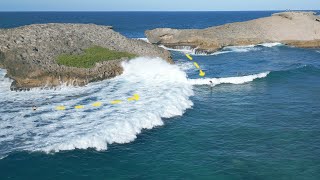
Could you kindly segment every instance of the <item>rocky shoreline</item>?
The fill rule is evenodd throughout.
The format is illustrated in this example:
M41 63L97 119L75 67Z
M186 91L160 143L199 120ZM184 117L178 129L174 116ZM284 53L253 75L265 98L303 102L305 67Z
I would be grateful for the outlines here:
M171 48L176 48L183 46L189 46L199 52L212 53L217 51L227 46L242 46L266 43L272 43L277 42L292 46L310 48L320 47L320 17L313 12L284 12L280 13L276 13L269 17L261 18L249 21L226 24L221 26L212 27L204 29L182 29L160 28L146 31L145 34L150 43L161 45Z
M49 87L58 86L62 84L75 85L81 86L93 82L114 77L121 74L123 70L121 64L122 61L128 60L127 58L105 61L98 63L92 68L83 68L69 67L57 64L56 57L62 54L79 54L83 53L84 49L94 46L100 46L112 50L136 54L137 56L158 57L165 59L168 63L173 63L169 52L158 47L140 40L129 39L112 30L112 26L100 26L92 24L36 24L12 29L0 29L0 68L7 69L7 76L14 80L11 87L12 90L23 90L35 87Z

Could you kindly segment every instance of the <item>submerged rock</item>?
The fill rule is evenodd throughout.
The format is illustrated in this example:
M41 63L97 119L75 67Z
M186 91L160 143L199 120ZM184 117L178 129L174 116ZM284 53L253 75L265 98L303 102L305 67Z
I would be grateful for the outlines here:
M289 45L300 47L320 47L320 17L313 12L284 12L280 13L276 13L269 17L262 18L244 22L240 22L202 29L182 29L182 30L166 28L160 28L146 31L146 35L150 43L157 44L161 44L173 48L180 46L189 46L195 48L199 51L204 51L208 53L214 52L226 46L236 46L258 44L263 43L278 42Z
M123 70L121 64L122 61L128 60L127 58L105 61L98 63L92 68L83 68L69 67L56 64L57 57L62 54L81 54L84 50L93 46L100 46L112 50L131 53L139 56L160 57L171 63L173 63L169 52L158 47L140 40L129 39L116 32L109 26L100 26L92 24L37 24L11 29L4 29L0 30L0 68L7 68L7 76L13 79L11 90L21 90L36 87L41 87L45 86L49 87L56 86L63 84L74 85L84 85L90 82L111 78L121 74Z

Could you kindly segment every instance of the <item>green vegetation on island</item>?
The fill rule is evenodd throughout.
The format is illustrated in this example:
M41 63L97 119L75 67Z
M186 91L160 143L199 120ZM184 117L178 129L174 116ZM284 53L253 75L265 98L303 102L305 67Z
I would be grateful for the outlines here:
M57 63L60 65L63 65L71 67L86 68L90 68L94 67L97 62L100 62L110 60L115 60L123 58L127 58L130 59L136 57L137 55L126 52L121 52L112 50L98 46L94 46L87 49L85 49L83 54L76 55L66 54L59 55L57 59Z

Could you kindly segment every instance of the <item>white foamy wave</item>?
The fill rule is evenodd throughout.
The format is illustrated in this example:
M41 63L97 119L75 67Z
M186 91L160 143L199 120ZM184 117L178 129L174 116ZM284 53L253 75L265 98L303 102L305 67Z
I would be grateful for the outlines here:
M261 78L265 78L270 72L264 72L262 73L251 75L236 77L216 78L212 78L196 79L190 79L189 82L190 84L195 85L211 85L211 82L209 81L212 81L212 85L215 86L221 84L241 84L253 81L253 80Z
M163 45L158 46L160 47L167 50L173 51L186 53L194 55L196 50L195 48L191 48L190 46L180 46L180 47L176 49L174 48L170 48Z
M213 53L209 53L201 52L197 51L198 48L193 48L189 46L178 46L180 47L176 49L174 48L170 48L163 45L158 46L167 50L172 51L180 52L188 54L195 56L203 56L216 55L223 54L231 52L232 51L218 51Z
M12 81L11 79L5 77L6 73L6 70L2 69L0 69L0 94L1 96L3 92L4 93L10 90L10 88Z
M260 46L269 47L282 46L284 45L281 43L275 42L277 43L267 43L257 44Z
M220 52L222 52L226 51L227 52L235 52L240 53L244 52L255 51L260 50L260 48L254 45L249 45L247 46L228 46L223 48L223 51Z
M31 151L58 152L56 151L66 150L94 148L97 150L106 150L109 143L127 143L133 141L142 129L150 129L156 126L160 126L164 123L162 118L169 118L175 116L181 116L187 108L192 107L193 103L188 98L193 95L192 85L188 83L187 77L186 73L180 70L178 66L169 64L158 58L137 58L123 64L124 73L116 78L90 84L84 87L72 87L62 88L58 90L35 90L24 92L15 92L7 91L0 100L1 112L0 122L0 155L4 155L14 151L26 150ZM129 102L125 99L136 93L140 95L140 100L135 102ZM116 105L111 105L110 101L117 99L124 100L124 103ZM103 106L98 108L93 108L91 104L97 101L103 102ZM57 105L64 105L68 108L64 111L58 111L54 110ZM84 109L76 110L72 107L76 105L85 105ZM36 112L31 109L34 104L39 108ZM10 86L10 82L7 83L6 86Z
M189 46L179 46L179 48L170 48L163 45L158 46L165 49L167 49L165 50L180 52L189 54L195 56L210 56L223 54L230 53L234 52L239 53L262 50L260 49L261 46L265 47L269 47L269 48L277 46L281 46L284 44L278 43L264 43L255 45L239 46L227 46L221 49L223 50L212 53L198 52L197 49L199 48L193 48Z
M318 50L315 52L320 53L320 50Z
M193 63L188 61L179 61L181 62L176 62L175 65L176 65L183 71L187 71L194 70L194 68L195 68Z
M148 39L146 38L134 38L136 39L144 41L148 43L150 43Z

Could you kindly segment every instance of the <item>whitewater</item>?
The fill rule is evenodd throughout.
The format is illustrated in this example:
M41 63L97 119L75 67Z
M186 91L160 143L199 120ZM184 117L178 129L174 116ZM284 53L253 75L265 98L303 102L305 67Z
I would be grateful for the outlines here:
M210 56L223 54L230 53L243 53L252 51L256 51L261 50L261 46L262 47L270 48L278 46L283 46L283 44L281 43L275 42L277 43L265 43L253 45L241 46L227 46L223 48L219 51L211 53L199 52L196 50L199 48L193 48L189 46L179 46L176 48L170 48L163 45L159 45L159 47L166 49L166 50L179 52L186 53L190 54L194 56ZM142 40L145 38L139 38Z
M31 91L19 92L10 91L11 80L5 77L6 71L0 70L0 103L1 107L0 140L0 157L16 151L40 151L49 153L64 150L82 149L93 148L97 150L106 150L108 145L114 143L128 143L136 139L137 135L144 129L150 129L164 124L163 118L170 118L176 116L182 116L187 109L192 107L193 103L189 98L194 95L193 85L201 85L210 84L210 80L216 85L224 83L239 84L246 83L258 78L266 77L268 72L252 75L237 77L193 79L189 79L181 66L169 64L159 58L145 58L141 57L122 64L125 72L116 78L90 84L84 87L70 87L64 86L54 89L32 89ZM110 101L117 99L124 100L134 94L140 94L140 100L135 102L126 102L111 106ZM55 106L63 105L68 108L64 111L56 111ZM90 106L97 101L103 102L103 107L94 107ZM84 105L84 109L77 109L71 108L79 104ZM30 109L34 105L38 107L37 112Z

